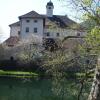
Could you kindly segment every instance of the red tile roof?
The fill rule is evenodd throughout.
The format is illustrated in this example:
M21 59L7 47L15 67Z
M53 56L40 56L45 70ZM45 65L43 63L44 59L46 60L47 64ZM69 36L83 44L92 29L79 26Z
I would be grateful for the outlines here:
M5 41L6 43L6 45L11 46L13 46L18 43L19 39L17 36L12 36Z
M10 27L13 26L20 26L20 21L13 23L9 25Z

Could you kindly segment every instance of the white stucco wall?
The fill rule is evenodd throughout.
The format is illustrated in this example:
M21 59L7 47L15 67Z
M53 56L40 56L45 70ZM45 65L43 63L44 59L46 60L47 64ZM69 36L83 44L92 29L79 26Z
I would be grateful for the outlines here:
M10 29L10 36L19 36L18 33L20 30L20 26L11 26Z
M63 29L57 28L59 29L45 29L44 32L44 37L49 38L61 38L61 39L68 36L77 36L77 30L67 29ZM50 36L46 36L47 31L48 32L50 33ZM57 36L57 33L59 33L59 36Z
M35 37L39 38L39 41L41 41L42 43L43 31L43 19L38 19L36 18L32 19L34 18L28 19L29 18L25 19L21 19L21 35L22 39L25 39L26 37L33 36L35 40L37 38ZM39 32L35 33L34 32L34 28L37 28L37 30ZM26 27L29 27L29 32L26 32ZM26 22L26 20L30 20L30 22ZM35 24L34 20L38 20L37 21ZM38 41L38 40L37 40L37 41Z

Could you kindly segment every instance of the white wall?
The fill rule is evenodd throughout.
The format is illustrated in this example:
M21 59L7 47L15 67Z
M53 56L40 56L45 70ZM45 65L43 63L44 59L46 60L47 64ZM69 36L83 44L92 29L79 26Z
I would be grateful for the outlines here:
M44 37L49 38L61 38L61 39L68 36L77 36L77 30L67 29L62 29L58 28L60 29L45 29L44 32ZM45 33L46 33L49 32L50 34L50 36L46 36ZM57 33L59 33L59 36L57 36Z
M10 36L18 36L18 31L20 31L20 26L11 26L10 29Z
M41 38L40 39L42 42L43 32L43 19L38 19L36 18L32 19L34 18L28 19L29 18L25 19L21 19L21 37L25 39L25 37L30 36L28 35L32 35L35 39L35 37ZM35 26L38 30L37 34L36 32L35 34L34 31ZM26 27L29 27L29 32L26 32ZM30 20L31 21L27 23L26 20ZM37 23L34 22L34 20L37 20Z

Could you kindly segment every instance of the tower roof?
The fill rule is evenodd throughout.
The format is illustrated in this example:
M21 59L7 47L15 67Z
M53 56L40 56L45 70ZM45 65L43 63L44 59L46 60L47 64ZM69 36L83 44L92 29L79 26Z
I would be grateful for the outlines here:
M47 6L54 6L52 2L51 1L51 0L47 3Z

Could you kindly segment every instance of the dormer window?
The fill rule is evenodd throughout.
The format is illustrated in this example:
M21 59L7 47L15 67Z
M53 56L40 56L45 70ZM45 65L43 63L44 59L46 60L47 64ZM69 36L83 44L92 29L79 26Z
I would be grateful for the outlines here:
M26 20L27 23L31 22L29 21L31 20Z

